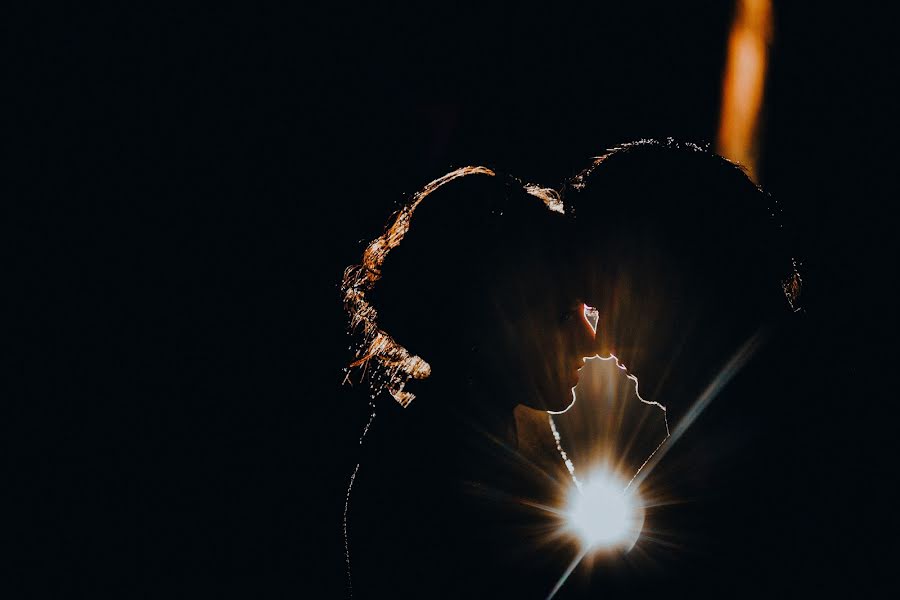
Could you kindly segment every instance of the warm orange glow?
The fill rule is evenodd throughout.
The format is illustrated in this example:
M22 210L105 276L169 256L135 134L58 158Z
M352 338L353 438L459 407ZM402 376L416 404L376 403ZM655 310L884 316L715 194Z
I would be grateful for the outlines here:
M768 49L772 36L772 9L771 0L737 0L735 16L729 38L725 71L723 79L722 102L717 151L726 158L744 166L752 180L757 181L759 133L759 118L763 103L765 79L768 59Z

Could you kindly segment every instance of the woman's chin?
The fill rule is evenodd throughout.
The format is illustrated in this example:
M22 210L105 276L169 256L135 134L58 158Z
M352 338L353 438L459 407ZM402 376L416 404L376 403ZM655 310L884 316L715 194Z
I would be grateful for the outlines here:
M566 412L574 405L575 397L573 388L565 388L558 391L548 398L544 398L538 405L531 407L543 411L552 414L560 414Z

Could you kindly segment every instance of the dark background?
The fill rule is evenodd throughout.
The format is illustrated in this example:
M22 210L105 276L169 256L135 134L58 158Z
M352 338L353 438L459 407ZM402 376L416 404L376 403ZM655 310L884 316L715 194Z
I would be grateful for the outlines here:
M7 116L13 161L7 163L10 257L9 366L16 377L3 405L13 564L2 582L19 591L10 597L340 597L343 592L341 511L366 409L341 383L348 343L337 284L400 200L456 165L484 164L507 169L526 180L554 186L611 145L645 136L715 141L724 55L732 8L728 2L592 3L579 6L431 7L217 7L208 11L123 7L116 12L77 7L46 9L8 22L12 61ZM895 271L886 242L892 234L893 102L885 95L896 74L880 15L857 8L778 3L763 121L761 181L788 209L805 269L809 350L798 366L810 405L788 404L772 418L791 422L810 462L797 468L809 484L804 521L832 545L816 554L816 589L875 589L889 554L894 400L891 369L879 365L890 349ZM809 554L811 543L793 539L798 555Z

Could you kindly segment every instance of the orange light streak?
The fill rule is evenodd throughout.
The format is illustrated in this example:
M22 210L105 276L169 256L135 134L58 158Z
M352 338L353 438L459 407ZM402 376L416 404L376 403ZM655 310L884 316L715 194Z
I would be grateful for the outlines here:
M758 172L760 116L764 99L764 89L769 49L772 39L772 0L737 0L735 16L729 36L725 71L723 78L721 114L718 133L717 152L730 160L743 166L752 180L758 182Z

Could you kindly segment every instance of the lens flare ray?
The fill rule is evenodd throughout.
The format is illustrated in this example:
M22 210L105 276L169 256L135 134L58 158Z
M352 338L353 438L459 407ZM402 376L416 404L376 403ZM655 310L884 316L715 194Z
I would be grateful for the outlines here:
M672 433L660 447L660 451L653 454L635 477L635 483L639 486L671 448L684 434L725 386L743 367L761 347L767 336L766 331L758 331L747 340L735 353L700 395L677 425Z
M649 401L640 396L638 378L629 372L615 355L590 357L585 360L615 361L615 366L626 373L625 377L633 383L635 395L642 403L658 407L663 413L665 428L665 437L636 470L627 484L621 485L612 472L605 470L593 473L586 481L577 477L574 463L563 447L561 436L552 414L549 419L556 447L575 485L570 492L567 528L581 540L581 550L559 579L547 598L553 598L577 566L593 549L626 546L629 551L640 537L652 543L673 547L678 545L662 539L652 531L644 528L644 508L673 503L672 501L656 500L645 502L638 497L638 491L649 475L675 443L680 439L719 393L756 353L767 338L767 332L761 329L744 342L707 386L671 431L669 427L666 406L656 401Z

